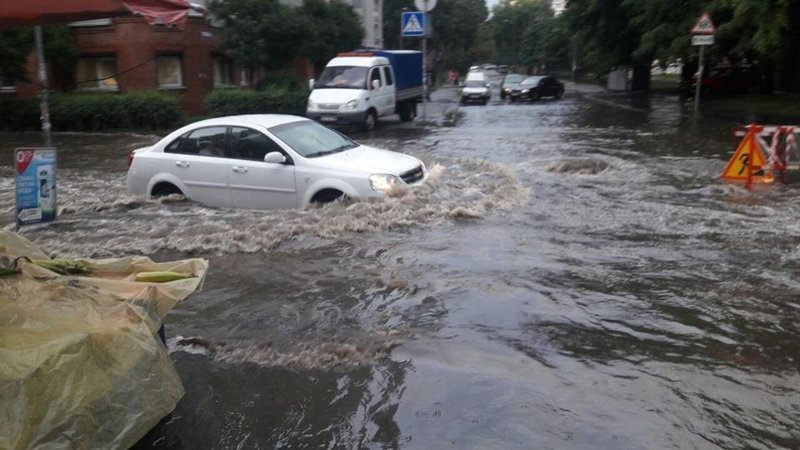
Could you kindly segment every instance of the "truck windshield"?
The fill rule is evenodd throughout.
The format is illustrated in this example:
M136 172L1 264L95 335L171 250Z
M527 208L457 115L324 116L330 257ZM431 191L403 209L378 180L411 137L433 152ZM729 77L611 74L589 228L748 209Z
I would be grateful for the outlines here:
M367 67L345 66L326 67L315 84L314 88L335 88L358 89L366 89Z

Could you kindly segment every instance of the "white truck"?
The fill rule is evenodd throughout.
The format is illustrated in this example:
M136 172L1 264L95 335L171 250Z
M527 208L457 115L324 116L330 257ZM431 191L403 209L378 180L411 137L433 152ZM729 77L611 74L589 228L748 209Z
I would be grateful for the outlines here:
M422 53L418 51L402 50L359 50L341 54L328 62L318 80L311 80L312 89L309 97L306 116L324 124L356 124L367 130L375 129L377 118L397 113L402 121L412 121L416 115L416 104L421 102L424 94L422 72Z

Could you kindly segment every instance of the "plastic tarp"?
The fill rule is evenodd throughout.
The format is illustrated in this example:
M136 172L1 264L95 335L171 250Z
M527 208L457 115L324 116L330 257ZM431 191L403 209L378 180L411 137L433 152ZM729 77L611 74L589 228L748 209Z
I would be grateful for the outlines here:
M142 256L115 259L78 259L93 271L85 276L60 275L23 260L19 260L20 274L0 276L0 449L90 449L129 448L174 408L183 394L181 382L157 333L164 317L176 304L201 288L208 268L207 260L197 258L158 263ZM24 255L32 260L49 259L45 253L17 234L0 230L0 260L6 263ZM139 271L172 271L192 273L195 277L164 283L145 283L133 281Z

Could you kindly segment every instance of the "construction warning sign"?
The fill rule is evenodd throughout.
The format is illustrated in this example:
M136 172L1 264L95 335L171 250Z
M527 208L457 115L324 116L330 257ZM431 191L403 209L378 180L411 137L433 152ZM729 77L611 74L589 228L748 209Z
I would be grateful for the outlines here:
M751 180L754 174L759 171L765 164L765 158L760 149L756 140L756 133L755 129L751 129L746 135L725 168L722 174L722 179L735 180Z

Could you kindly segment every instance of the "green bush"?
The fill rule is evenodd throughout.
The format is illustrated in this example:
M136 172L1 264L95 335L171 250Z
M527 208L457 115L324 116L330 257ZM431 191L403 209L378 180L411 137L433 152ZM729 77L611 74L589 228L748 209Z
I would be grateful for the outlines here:
M272 86L263 91L243 90L234 89L216 90L207 96L205 100L210 115L217 117L221 116L241 114L275 113L301 115L305 114L308 95L308 91L303 89L294 89Z
M169 129L181 119L182 115L177 98L155 92L135 92L127 94L93 93L57 94L50 97L50 119L54 130L89 131L124 129ZM0 128L6 130L40 129L39 100L35 98L0 101Z
M35 98L27 98L25 99L12 99L0 100L0 130L13 131L41 129L39 100Z

